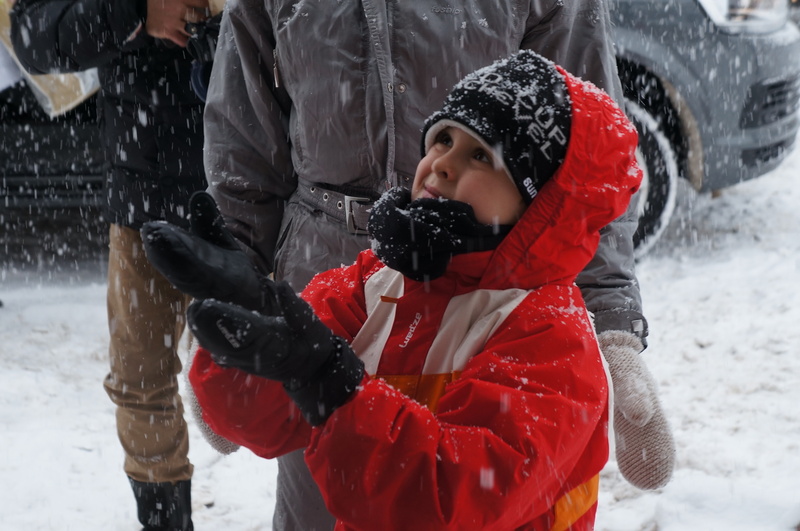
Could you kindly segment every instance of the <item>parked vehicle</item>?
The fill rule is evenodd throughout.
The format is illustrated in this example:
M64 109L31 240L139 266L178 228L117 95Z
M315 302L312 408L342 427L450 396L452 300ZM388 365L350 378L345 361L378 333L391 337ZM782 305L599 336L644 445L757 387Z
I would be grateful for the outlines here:
M612 10L620 75L626 98L626 110L640 131L640 157L646 178L640 202L641 214L635 241L640 257L650 248L666 226L674 209L677 178L686 179L696 191L714 191L761 175L775 168L788 154L793 147L798 128L798 99L800 95L800 33L795 25L788 22L788 0L616 0Z
M639 257L648 251L667 225L674 209L678 179L686 179L696 191L718 190L763 174L775 168L792 149L799 125L797 112L800 95L800 31L789 20L788 0L611 0L620 75L624 89L626 110L640 133L639 157L646 177L640 199L640 223L634 239ZM102 183L99 127L92 99L56 120L37 110L34 98L19 85L0 94L0 209L100 204ZM794 15L799 13L798 0L792 0Z
M100 205L102 197L104 155L95 98L91 98L72 110L52 119L42 108L24 80L0 92L0 210L31 209L45 211L50 209Z

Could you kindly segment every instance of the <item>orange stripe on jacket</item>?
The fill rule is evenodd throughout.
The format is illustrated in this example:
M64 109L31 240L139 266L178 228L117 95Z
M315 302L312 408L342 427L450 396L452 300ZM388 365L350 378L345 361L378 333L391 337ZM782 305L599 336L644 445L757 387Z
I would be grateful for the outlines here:
M461 372L459 371L450 374L396 375L381 375L376 376L405 395L415 400L435 412L440 398L443 395L445 386L458 378Z
M422 404L432 411L436 411L439 399L442 395L447 384L457 379L462 371L457 371L449 374L415 375L381 375L377 377L393 387L400 392ZM599 489L599 474L588 481L576 487L559 498L553 508L555 519L549 531L567 531L597 504Z
M599 488L599 475L596 475L588 481L571 490L559 499L556 503L554 509L556 519L549 531L567 531L575 523L597 504Z

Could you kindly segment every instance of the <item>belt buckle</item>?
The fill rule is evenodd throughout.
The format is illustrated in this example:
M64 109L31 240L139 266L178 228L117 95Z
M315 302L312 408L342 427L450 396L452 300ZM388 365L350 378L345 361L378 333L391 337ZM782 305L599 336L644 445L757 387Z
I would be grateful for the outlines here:
M373 202L371 198L345 195L344 200L346 223L348 231L353 234L368 234L369 231L356 227L353 211L350 203L366 203L368 204Z

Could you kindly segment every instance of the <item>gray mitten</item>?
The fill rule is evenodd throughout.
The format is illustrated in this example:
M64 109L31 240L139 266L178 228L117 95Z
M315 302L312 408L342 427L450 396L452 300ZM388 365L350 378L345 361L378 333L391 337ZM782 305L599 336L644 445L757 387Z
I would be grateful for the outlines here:
M637 488L651 490L665 486L671 478L675 460L675 446L671 431L658 398L656 384L639 353L644 349L641 340L632 333L611 330L600 333L598 338L601 350L608 364L612 382L614 407L613 422L617 462L621 473L625 479Z
M190 343L188 358L184 369L185 387L184 396L191 412L204 438L210 445L213 448L220 453L226 455L230 454L238 450L240 446L215 433L204 420L202 414L202 409L198 402L188 377L197 347L196 343L193 339Z

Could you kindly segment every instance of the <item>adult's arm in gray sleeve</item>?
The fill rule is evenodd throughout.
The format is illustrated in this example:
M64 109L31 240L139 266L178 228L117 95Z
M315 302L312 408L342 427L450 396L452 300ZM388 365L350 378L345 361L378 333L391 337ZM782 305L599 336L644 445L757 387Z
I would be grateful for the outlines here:
M579 275L577 281L589 310L594 314L595 327L598 333L610 330L615 330L633 333L647 346L648 326L643 314L638 280L636 276L632 236L637 227L636 196L625 214L601 230L601 240L597 251L593 259Z
M604 0L575 0L568 2L553 0L547 2L535 1L534 14L528 22L522 47L535 50L579 77L591 81L608 92L618 103L622 101L622 92L615 59L608 2ZM628 211L601 231L601 240L595 257L578 277L577 281L589 309L595 316L595 326L598 333L608 330L618 330L635 333L646 346L647 324L642 313L641 297L635 272L633 235L637 227L636 197Z
M81 71L106 64L118 56L121 50L138 45L136 37L144 34L143 28L146 16L146 0L17 0L10 13L11 25L11 39L15 54L24 68L34 74Z
M590 81L607 92L617 102L621 101L622 92L616 64L609 10L608 0L573 0L566 2L562 0L533 0L531 8L532 15L527 22L522 48L533 50L561 66L574 75Z
M228 0L223 14L204 116L205 137L204 160L209 192L215 199L230 231L241 244L259 270L266 274L273 272L273 258L283 214L283 203L296 188L297 182L293 169L288 133L288 126L291 103L284 89L277 87L273 76L275 40L269 14L259 0Z

